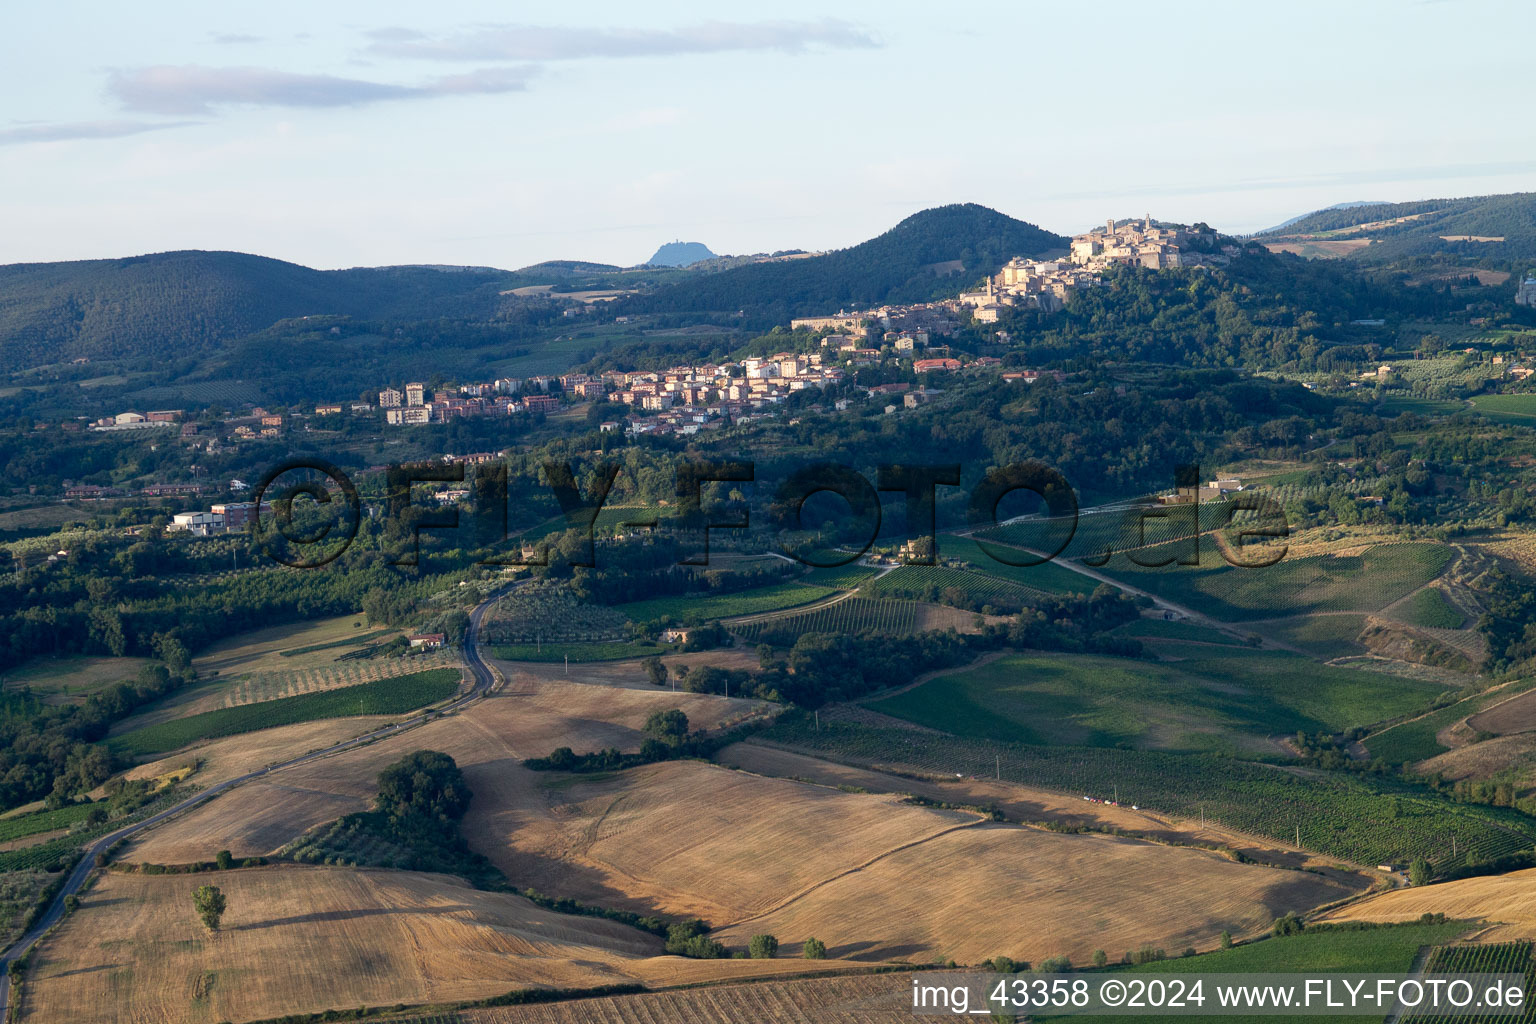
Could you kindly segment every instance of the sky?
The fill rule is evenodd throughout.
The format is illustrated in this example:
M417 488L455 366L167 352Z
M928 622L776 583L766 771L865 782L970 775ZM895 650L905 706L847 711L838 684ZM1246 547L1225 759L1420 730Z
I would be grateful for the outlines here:
M237 249L323 268L413 263L517 267L551 258L639 264L666 240L701 241L720 254L848 247L929 206L972 201L1068 235L1112 217L1143 216L1247 233L1340 201L1391 201L1536 190L1536 135L1520 70L1530 63L1529 13L1516 3L1444 0L1223 3L778 3L770 6L685 3L296 2L87 4L8 5L0 29L0 263L115 257L179 249Z

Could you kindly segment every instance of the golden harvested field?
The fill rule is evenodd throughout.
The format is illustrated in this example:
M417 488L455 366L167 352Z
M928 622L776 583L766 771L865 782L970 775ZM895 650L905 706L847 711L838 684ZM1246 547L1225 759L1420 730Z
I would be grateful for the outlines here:
M258 779L239 787L161 827L151 830L125 847L117 859L133 863L180 864L211 860L219 850L229 849L236 858L272 854L296 836L295 825L299 822L321 823L367 808L367 799L313 791Z
M271 852L312 827L368 805L375 793L377 772L413 749L438 749L455 757L476 795L463 827L470 842L494 859L506 848L505 836L542 812L543 801L538 792L543 777L520 766L523 758L543 755L564 744L581 752L613 746L632 751L640 746L642 725L651 711L682 708L695 728L710 728L759 706L760 702L655 690L642 691L566 682L534 682L514 680L526 693L494 695L465 710L388 739L281 772L240 787L143 835L124 856L128 860L178 863L206 859L225 847L240 856ZM390 719L375 717L309 723L218 740L198 749L197 756L206 760L196 779L204 785L359 733ZM154 763L161 768L186 761L184 755ZM134 775L151 773L152 765L136 769Z
M856 794L739 772L699 762L670 762L633 770L602 780L543 787L548 807L507 831L498 850L479 847L512 877L527 878L540 890L567 893L598 903L699 917L718 925L762 913L846 871L854 870L903 846L978 823L979 814L921 808L888 796Z
M1531 765L1531 755L1536 746L1536 739L1529 734L1513 734L1475 742L1468 741L1432 758L1418 762L1414 767L1417 772L1438 774L1451 781L1466 779L1486 779L1512 768L1521 768L1514 780L1522 787L1530 785L1536 772ZM1440 731L1439 738L1443 744L1454 728Z
M460 1016L468 1024L697 1024L724 1022L759 1022L775 1024L889 1024L897 1020L912 1020L909 974L891 973L763 982L581 1000L542 1005L501 1007L467 1011Z
M1273 841L1203 823L1121 805L1087 802L1076 796L989 779L913 778L833 762L750 740L727 747L717 754L717 761L761 774L816 782L828 786L850 786L875 792L912 794L948 804L998 807L1010 820L1034 823L1053 822L1134 833L1164 844L1220 844L1234 848L1260 863L1291 868L1305 868L1352 889L1366 890L1372 881L1357 873L1337 868L1337 861L1278 845ZM882 725L895 721L880 715Z
M1372 239L1316 239L1308 237L1300 237L1295 240L1264 242L1265 247L1270 251L1276 253L1290 253L1307 257L1344 257L1371 244Z
M667 984L768 975L804 968L796 961L693 961L662 955L657 938L611 921L548 912L517 896L474 890L443 876L422 873L309 867L286 865L196 877L107 874L82 900L82 906L41 946L25 990L21 1021L81 1024L133 1021L175 1024L257 1019L277 1014L395 1003L470 999L537 985L564 987L624 983ZM229 907L219 933L207 933L191 911L190 889L211 878L225 891Z
M205 786L237 776L272 763L328 746L372 730L395 719L388 716L358 716L346 718L324 719L217 739L200 746L192 753L173 754L138 766L124 774L131 779L155 777L193 760L198 762L197 785ZM92 793L94 798L102 795L99 790Z
M1261 933L1286 910L1308 908L1346 896L1350 890L1311 874L1238 864L1206 851L1165 847L1101 834L1065 834L991 823L948 833L895 851L859 869L837 876L770 913L731 925L716 934L727 945L742 944L755 932L770 932L789 944L814 936L827 943L829 955L852 959L977 962L999 953L1035 962L1060 953L1084 963L1096 948L1120 952L1149 943L1170 949L1213 949L1225 928L1240 936Z
M846 964L785 959L700 961L664 955L655 936L603 919L551 913L518 896L474 890L446 876L422 873L283 865L200 876L106 875L82 900L81 907L40 947L27 983L20 1020L28 1022L199 1024L368 1005L473 999L529 986L577 987L628 983L667 986L846 968ZM229 904L220 932L209 934L195 918L188 895L194 886L211 879L224 890Z
M1525 530L1507 530L1500 534L1495 534L1478 546L1500 559L1511 563L1520 571L1528 573L1536 573L1536 533Z
M1478 941L1500 942L1524 938L1536 938L1536 867L1496 876L1481 876L1432 885L1393 890L1350 905L1325 916L1325 920L1352 920L1386 922L1414 920L1427 912L1444 914L1451 919L1485 920L1494 926L1477 936Z

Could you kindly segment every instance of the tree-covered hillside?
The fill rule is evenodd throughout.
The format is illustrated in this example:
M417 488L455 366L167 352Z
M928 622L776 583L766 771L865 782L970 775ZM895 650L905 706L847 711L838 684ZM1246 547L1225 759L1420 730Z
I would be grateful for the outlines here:
M1370 238L1373 243L1351 255L1355 259L1371 262L1387 262L1439 254L1504 261L1536 260L1536 192L1370 205L1319 211L1259 236L1266 241L1281 237L1327 234L1333 239ZM1466 239L1503 239L1499 241L1475 241Z
M690 278L627 301L628 311L640 313L743 313L750 324L772 325L798 316L836 313L841 308L893 302L916 302L952 294L1016 256L1035 256L1067 246L1067 239L976 204L955 204L916 213L880 236L860 244L816 257L743 266L710 275Z
M1238 366L1331 370L1336 363L1347 368L1370 358L1363 346L1380 342L1382 337L1350 322L1378 318L1393 322L1437 315L1465 303L1452 296L1448 287L1405 287L1395 276L1329 260L1311 261L1251 245L1227 267L1153 270L1125 266L1108 272L1104 286L1079 292L1062 312L1047 315L1022 310L1005 317L1002 323L1034 363L1088 367L1105 360L1205 367Z
M232 252L181 251L121 259L0 266L0 354L9 366L31 366L77 358L176 357L266 328L280 319L325 314L422 319L439 316L491 317L506 274L476 270L447 271L427 268L387 268L319 271L273 259Z

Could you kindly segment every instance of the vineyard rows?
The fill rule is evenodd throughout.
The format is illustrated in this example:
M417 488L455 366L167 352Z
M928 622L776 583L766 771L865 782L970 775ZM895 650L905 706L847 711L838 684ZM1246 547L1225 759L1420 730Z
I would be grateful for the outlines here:
M1266 765L1207 755L1179 755L1108 748L1035 747L822 720L819 732L800 722L781 721L763 735L767 739L859 764L897 764L938 776L969 775L991 777L1000 770L1003 779L1021 784L1101 798L1118 797L1119 801L1187 818L1201 815L1237 830L1287 843L1299 840L1303 847L1363 864L1406 862L1421 855L1442 869L1461 864L1470 850L1485 860L1536 845L1536 823L1516 813L1468 805L1452 805L1412 793L1375 790L1354 777L1305 775Z
M767 636L783 639L813 632L846 635L869 633L904 635L919 631L919 607L914 601L876 600L854 597L820 609L759 620L736 628L734 632L751 641Z
M805 575L799 578L799 582L817 586L839 589L855 589L869 581L875 574L877 570L855 564L828 568L813 568Z
M369 683L377 680L412 674L427 670L456 667L459 663L458 653L447 650L437 650L400 658L377 658L366 660L352 660L302 670L253 674L236 680L227 690L222 707L236 707L276 699L321 692Z
M1532 943L1528 940L1494 944L1442 946L1432 950L1426 965L1426 971L1435 974L1520 974L1526 978L1526 992L1530 994L1532 982L1536 977L1532 962ZM1494 1016L1467 1012L1444 1014L1429 1012L1407 1012L1398 1019L1416 1024L1469 1024L1480 1021L1518 1022L1536 1019L1536 1007L1528 1001L1522 1013Z
M871 597L880 597L904 595L926 600L942 600L944 592L952 588L963 593L966 599L1009 609L1016 609L1031 601L1050 596L1042 592L992 576L944 566L913 566L899 567L862 587L860 592Z

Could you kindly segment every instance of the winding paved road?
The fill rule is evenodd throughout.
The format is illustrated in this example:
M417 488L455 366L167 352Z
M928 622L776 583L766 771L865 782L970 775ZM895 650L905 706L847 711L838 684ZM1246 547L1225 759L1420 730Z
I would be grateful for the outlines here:
M409 718L338 743L215 784L147 818L100 837L89 846L46 911L33 927L0 956L0 972L7 976L0 984L0 1021L8 1020L11 989L8 976L11 963L29 951L63 915L65 898L78 892L95 867L95 858L114 844L216 797L232 788L258 778L381 739L420 725L438 715L464 708L488 694L495 685L496 674L481 658L478 648L478 632L483 615L496 600L518 584L499 589L472 610L463 645L463 656L474 681L470 690L446 704L418 713Z

